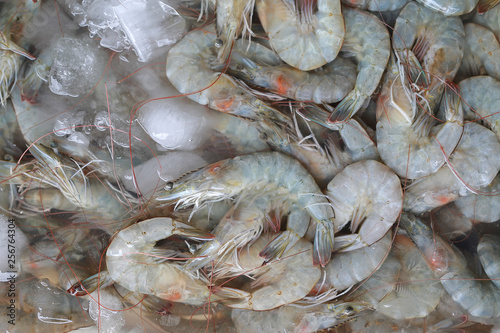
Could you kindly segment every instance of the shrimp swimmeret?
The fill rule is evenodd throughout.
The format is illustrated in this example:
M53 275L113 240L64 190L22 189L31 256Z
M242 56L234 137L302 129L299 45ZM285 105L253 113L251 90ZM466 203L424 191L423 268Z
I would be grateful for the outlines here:
M313 259L315 265L320 264L324 266L328 263L333 249L334 235L334 213L333 209L310 174L297 160L277 152L265 152L245 155L221 161L185 175L174 182L169 182L162 193L156 199L160 201L171 201L178 200L177 207L185 207L195 205L195 208L209 201L217 201L229 198L235 199L247 195L253 191L261 196L265 193L275 194L279 197L287 196L287 200L295 204L301 209L305 209L317 224L314 246Z

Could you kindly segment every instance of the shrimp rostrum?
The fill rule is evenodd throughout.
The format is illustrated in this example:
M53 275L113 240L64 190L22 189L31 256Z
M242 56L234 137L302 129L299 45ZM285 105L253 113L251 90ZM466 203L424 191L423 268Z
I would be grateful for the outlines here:
M265 152L245 155L221 161L187 174L175 181L167 183L164 191L156 199L160 201L177 201L177 207L195 206L195 208L209 201L219 201L224 199L245 200L245 196L253 192L275 194L279 197L286 196L289 201L301 209L305 209L317 224L314 246L313 259L315 264L327 265L333 249L334 233L334 212L332 208L311 175L307 171L297 160L277 152Z

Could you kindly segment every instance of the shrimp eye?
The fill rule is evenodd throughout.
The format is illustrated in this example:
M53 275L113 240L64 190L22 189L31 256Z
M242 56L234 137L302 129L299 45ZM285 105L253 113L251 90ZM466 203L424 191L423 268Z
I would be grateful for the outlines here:
M223 39L218 38L216 40L215 38L214 44L216 48L221 48L224 44L222 40Z
M56 148L58 147L58 143L55 141L51 141L49 145L51 148Z
M167 182L165 188L165 189L170 190L173 188L174 184L173 182Z
M13 161L13 159L14 159L12 155L9 154L5 154L4 156L4 160L7 161Z
M352 314L354 312L354 308L351 306L347 306L345 309L345 313L348 315Z
M244 69L244 68L241 64L237 64L236 67L237 70L239 71L243 71Z
M266 141L268 137L266 133L262 132L259 134L259 138L263 141Z

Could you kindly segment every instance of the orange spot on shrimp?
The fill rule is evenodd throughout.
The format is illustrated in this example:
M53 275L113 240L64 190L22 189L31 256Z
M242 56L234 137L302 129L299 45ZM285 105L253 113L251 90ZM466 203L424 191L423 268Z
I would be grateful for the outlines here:
M221 162L217 162L217 163L212 164L208 170L208 173L212 175L214 175L218 173L220 169L221 164L222 164Z
M219 111L226 113L231 112L233 109L234 100L231 98L227 99L226 99L216 102L215 103L215 108Z
M277 92L280 94L286 94L290 87L290 85L288 81L284 75L279 75L276 81L277 87Z
M171 293L165 295L165 299L172 301L176 301L180 299L181 299L182 295L179 291Z

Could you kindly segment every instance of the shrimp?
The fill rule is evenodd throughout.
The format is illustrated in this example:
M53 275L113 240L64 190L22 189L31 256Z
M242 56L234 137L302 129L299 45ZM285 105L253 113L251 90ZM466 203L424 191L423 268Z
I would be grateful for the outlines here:
M280 95L299 101L312 101L316 103L331 103L338 102L348 94L354 87L356 73L354 65L351 61L340 57L337 57L332 61L314 71L307 72L296 69L288 65L268 66L264 66L257 63L252 59L235 53L232 57L230 66L228 72L232 75L252 84L275 92Z
M393 47L399 59L408 65L407 69L411 83L416 83L424 90L420 92L422 100L428 102L430 112L439 101L447 79L452 80L458 71L463 55L465 31L462 22L459 17L446 17L414 2L410 2L405 7L396 21L393 37Z
M138 200L126 193L110 189L95 177L88 178L83 172L79 166L73 167L68 164L63 163L66 158L62 155L57 154L51 149L40 144L34 144L30 150L33 155L37 158L41 167L32 177L39 180L40 184L47 184L57 189L61 193L56 192L53 188L45 188L37 189L38 193L30 193L29 200L32 204L42 204L46 207L58 209L59 207L63 209L74 206L73 210L78 209L82 209L87 218L93 219L99 216L100 219L112 219L125 217L124 223L128 223L127 218L131 218ZM115 223L110 226L109 232L112 233L118 228L122 227L119 223ZM130 209L124 214L124 208L129 205ZM101 202L107 202L108 206L103 206ZM33 197L38 194L39 198Z
M359 300L371 302L375 310L387 317L399 320L425 317L436 308L444 291L439 281L434 280L434 273L428 266L423 255L407 236L397 234L391 252L379 270L363 283L357 293L361 293Z
M498 255L500 252L500 238L495 235L487 234L482 236L477 248L477 251L483 268L485 272L491 280L492 284L493 282L500 291L500 261Z
M318 68L335 59L342 45L346 30L344 26L344 19L341 12L340 0L317 0L317 13L313 13L315 1L304 0L298 5L294 0L257 0L256 6L259 17L263 27L269 37L271 46L278 54L282 60L291 66L301 70L306 71Z
M401 210L403 202L403 195L399 178L389 168L377 161L365 160L350 165L337 175L333 179L328 185L326 193L331 202L335 212L335 232L341 231L348 222L352 233L357 232L358 238L343 251L353 250L373 244L384 236L396 220Z
M486 186L492 182L500 169L500 144L495 134L481 125L474 123L466 123L464 127L464 131L459 143L446 165L433 174L412 183L405 192L403 210L416 214L420 214L448 203L468 194L472 191L478 191L480 187ZM477 149L478 145L482 149Z
M32 2L34 0L10 1L2 7L0 23L0 27L4 30L0 32L0 105L5 106L6 101L9 96L12 89L17 80L17 74L21 65L21 58L24 57L32 60L37 59L21 47L16 43L20 38L20 34L12 28L15 25L23 27L30 20L35 12L40 7L40 2Z
M209 282L203 276L198 279L184 271L181 264L174 263L157 258L161 251L154 248L156 242L174 235L178 235L199 240L209 240L213 238L211 234L203 232L183 223L175 221L169 218L153 218L130 226L118 232L111 242L106 253L106 261L109 277L126 289L144 294L153 295L165 300L194 305L203 305L209 298ZM220 288L217 294L226 296L233 293L227 288ZM212 300L217 300L219 296L211 295Z
M212 260L216 261L216 266L225 261L227 257L232 255L235 250L242 247L246 244L254 242L261 234L265 226L266 218L265 213L274 209L268 205L272 202L269 197L265 196L252 201L245 201L236 205L225 215L212 232L216 239L204 244L195 254L196 258L189 261L186 265L186 269L199 269L206 265ZM309 222L309 216L306 211L298 209L298 207L292 207L288 219L287 227L289 230L285 231L276 239L270 242L262 251L262 257L268 261L276 258L280 258L282 254L295 245L299 239L305 235ZM281 210L286 210L286 204L277 205L273 204Z
M337 327L362 315L373 308L367 303L363 302L338 302L334 303L323 304L310 308L304 308L292 306L284 306L275 310L265 311L254 311L235 309L232 312L232 319L239 333L266 332L277 332L281 333L290 332L304 333L323 332L331 328Z
M455 248L433 233L434 232L419 219L409 214L402 214L401 223L408 233L410 237L426 258L427 263L434 273L440 280L445 290L453 299L458 304L472 315L481 318L491 318L500 316L500 289L495 286L492 281L482 281L477 279L472 272L468 269L465 257Z
M459 85L462 97L467 106L465 109L465 116L467 120L483 119L484 125L492 130L500 140L500 115L499 111L500 95L500 81L488 76L475 76L461 81Z
M187 94L189 99L218 111L249 119L268 137L268 142L272 142L277 146L286 146L294 136L288 129L290 125L290 119L251 94L240 86L235 80L226 74L215 71L209 64L215 56L213 43L215 38L212 26L205 32L196 30L189 33L170 50L167 57L166 68L167 77L175 88L183 94Z
M355 58L358 72L354 89L338 104L328 119L329 122L344 122L352 117L367 101L377 88L389 60L391 47L389 34L387 29L377 17L369 13L344 7L343 10L346 26L346 36L341 51L342 55Z
M480 222L491 223L500 220L500 211L499 207L500 203L500 196L498 196L500 189L500 174L497 174L493 181L487 186L480 189L479 194L472 194L459 198L454 202L459 211L469 219L473 220L475 223Z
M469 23L464 26L465 32L464 56L456 77L457 82L469 77L486 74L500 81L500 45L493 32L475 23Z
M418 106L417 96L412 92L406 77L403 65L393 57L390 68L383 87L382 93L377 102L377 115L379 119L376 131L379 152L384 163L397 173L401 177L413 179L433 174L445 164L445 158L441 152L442 148L447 156L452 153L459 141L463 131L463 110L460 98L451 89L447 89L441 105L445 120L444 124L436 123L435 119Z
M222 303L228 307L258 311L270 310L278 307L298 301L307 295L316 284L321 275L321 268L315 266L311 260L311 253L313 246L310 242L300 239L293 248L284 253L284 258L278 261L271 262L252 271L251 274L255 280L250 283L249 286L243 286L243 290L251 290L248 292L244 291L240 291L241 297L223 300Z
M194 205L198 207L206 201L217 201L238 196L243 197L252 190L257 192L260 197L267 193L278 196L285 196L293 203L297 204L300 209L305 209L317 223L316 236L314 240L313 260L315 264L326 265L330 258L334 239L334 212L313 178L299 162L278 152L265 152L245 155L221 161L185 175L174 182L167 183L164 191L156 199L160 201L169 201L178 200L177 207L184 207Z
M449 204L432 211L431 213L433 218L432 220L439 231L440 235L444 238L450 241L458 239L462 239L468 236L473 226L472 221L468 218L458 209L457 204L460 198Z
M468 0L464 1L450 0L418 0L420 3L436 12L438 12L446 16L458 16L469 13L475 8L479 1L480 0Z
M322 299L322 295L327 295L330 290L342 291L348 289L367 278L381 267L386 258L388 252L392 244L392 233L390 230L384 237L373 244L369 246L346 252L341 252L337 253L323 270L324 278L321 278L313 290L321 293L307 298Z
M216 23L217 39L214 45L219 48L217 59L220 63L224 63L229 56L234 41L243 30L243 37L248 33L252 36L251 26L252 15L255 3L255 0L239 0L235 1L231 0L216 0Z

